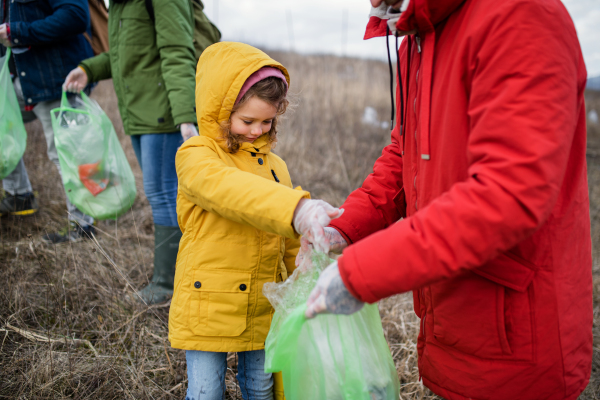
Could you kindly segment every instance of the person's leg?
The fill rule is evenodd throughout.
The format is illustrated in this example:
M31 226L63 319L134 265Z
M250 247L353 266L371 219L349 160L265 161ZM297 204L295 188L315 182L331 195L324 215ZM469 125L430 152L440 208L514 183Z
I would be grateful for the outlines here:
M175 155L182 142L180 133L169 133L167 134L151 134L141 135L139 139L139 157L143 173L144 189L152 209L155 231L154 274L150 283L138 293L147 304L159 303L167 300L172 296L175 267L179 245L179 241L182 235L177 222L176 208L177 186L177 177L175 169Z
M237 377L240 387L243 399L246 400L271 400L274 398L273 389L273 378L271 373L264 373L265 354L265 350L255 350L257 351L238 352L238 372Z
M30 193L33 191L23 159L22 157L21 159L13 171L7 177L3 179L3 187L5 191L11 195L23 194Z
M3 187L7 195L0 204L0 215L6 214L19 215L27 215L35 213L38 208L29 179L28 174L23 159L21 159L13 171L2 180ZM16 78L14 82L14 87L21 109L24 105L20 79Z
M220 400L224 399L225 389L225 377L227 366L227 353L198 351L188 350L186 355L188 382L188 386L185 400Z
M144 189L149 202L152 208L154 223L158 225L173 227L178 226L176 210L177 186L178 181L175 166L175 156L178 148L182 145L183 141L180 132L174 133L141 135L141 161L144 177Z
M6 195L0 203L0 216L7 214L21 216L30 215L38 211L38 206L30 184L23 160L21 159L14 171L3 180L3 185Z

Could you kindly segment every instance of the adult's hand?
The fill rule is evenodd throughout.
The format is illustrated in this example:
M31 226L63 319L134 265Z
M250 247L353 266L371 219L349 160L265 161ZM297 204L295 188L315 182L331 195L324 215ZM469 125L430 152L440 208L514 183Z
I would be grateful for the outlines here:
M324 229L329 224L331 220L340 217L344 211L330 205L330 204L322 200L315 200L301 199L294 212L293 221L293 225L295 230L313 244L316 250L327 253L329 250L329 242L325 236Z
M0 45L7 47L11 47L12 45L8 37L8 32L7 25L5 24L0 24Z
M88 78L86 72L82 68L78 67L70 72L67 76L65 81L63 85L63 90L73 93L79 93L87 86L88 82Z
M333 253L335 255L339 255L348 245L347 241L344 238L336 229L329 227L325 227L324 230L325 240L329 242L329 254ZM311 251L312 244L304 235L301 239L301 246L296 258L295 263L296 267L300 267L303 263L305 257L308 257Z
M180 128L181 133L184 142L191 138L191 137L198 136L199 134L194 124L192 123L181 123Z
M337 262L334 262L323 271L316 284L307 301L307 309L304 315L308 318L312 318L321 313L343 314L347 315L352 314L362 309L364 303L357 299L348 291L343 282L339 271Z
M378 7L384 2L389 6L391 6L396 9L399 9L403 2L402 0L401 1L395 0L371 0L371 2L372 6L376 8Z

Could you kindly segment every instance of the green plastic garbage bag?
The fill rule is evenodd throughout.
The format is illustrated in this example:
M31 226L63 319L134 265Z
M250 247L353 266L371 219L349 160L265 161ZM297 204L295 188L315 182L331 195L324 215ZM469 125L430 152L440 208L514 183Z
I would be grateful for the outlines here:
M115 219L131 208L136 196L135 179L110 120L97 103L82 92L80 97L75 97L69 101L64 91L60 107L51 111L53 129L62 175L63 182L68 199L81 211L97 219Z
M263 292L275 308L271 329L265 343L265 372L282 372L286 400L397 400L399 396L399 381L389 348L386 342L377 305L366 305L358 312L349 316L322 314L308 321L304 316L306 301L322 270L333 261L323 254L312 254L312 268L299 267L286 282L278 283L268 283L263 286Z
M11 55L11 49L8 48L5 56L0 59L1 70L0 71L0 180L9 175L13 171L25 152L27 136L15 90L10 76L9 67L9 59Z

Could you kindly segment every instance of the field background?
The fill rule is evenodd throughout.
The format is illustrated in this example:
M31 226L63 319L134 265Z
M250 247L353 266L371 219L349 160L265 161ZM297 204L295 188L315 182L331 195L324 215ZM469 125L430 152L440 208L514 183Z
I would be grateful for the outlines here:
M167 337L168 306L141 306L132 296L133 291L145 285L152 274L153 230L151 211L142 187L142 176L129 139L124 134L111 81L99 84L92 94L112 120L137 180L138 197L131 211L117 221L102 221L98 226L97 244L91 241L55 246L44 245L40 240L41 235L62 228L66 222L63 188L58 173L47 158L44 136L38 120L26 125L29 135L25 162L40 205L40 212L28 218L5 217L0 220L0 347L0 398L21 399L168 399L185 397L186 379L184 351L169 348ZM273 57L288 67L292 78L291 90L294 94L295 111L288 112L280 130L280 138L276 151L288 164L294 183L335 205L340 205L348 194L360 185L389 139L389 129L384 127L390 116L388 65L381 62L329 56L302 56L290 53L270 52ZM437 399L419 382L416 364L416 338L420 321L412 311L412 295L404 294L381 301L380 308L386 335L402 384L401 399ZM588 161L594 253L594 356L592 380L580 399L600 399L600 307L600 267L597 259L600 246L600 125L589 123ZM235 381L235 356L231 354L227 379L227 399L242 399ZM600 115L600 92L589 92L586 97L588 110L595 109ZM363 119L366 107L372 107L369 118Z

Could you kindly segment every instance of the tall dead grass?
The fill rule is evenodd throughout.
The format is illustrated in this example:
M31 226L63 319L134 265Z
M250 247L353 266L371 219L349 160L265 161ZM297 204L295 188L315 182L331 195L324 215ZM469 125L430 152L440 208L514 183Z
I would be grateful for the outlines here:
M0 218L0 318L0 397L14 399L121 399L128 398L161 399L184 398L186 386L185 356L183 351L170 348L167 338L168 306L145 306L135 300L132 292L146 284L152 273L153 239L151 210L143 192L142 177L129 140L124 135L111 82L103 82L96 88L93 95L112 119L136 177L139 195L130 212L117 221L99 222L97 240L54 246L43 245L40 235L60 228L67 222L63 191L58 174L45 156L46 146L39 122L28 123L28 148L25 159L33 186L38 194L40 212L27 218ZM288 67L292 78L291 91L296 94L296 110L286 115L276 151L288 164L294 183L310 190L314 197L339 205L352 190L360 185L389 139L389 130L373 123L363 124L362 117L367 106L375 109L381 122L387 122L390 112L387 64L381 62L322 56L306 56L273 52L272 56ZM412 310L412 296L405 294L381 301L380 306L385 332L402 384L401 399L431 399L435 398L418 380L416 344L419 322ZM600 131L590 134L590 187L595 261L600 234L600 159L593 154L600 149ZM230 354L227 378L227 399L242 399L235 381L235 354ZM598 399L598 376L599 359L596 353L593 381L582 399ZM594 267L595 285L595 322L599 316L600 273L597 260ZM600 96L591 96L590 102L600 113ZM595 337L600 333L595 323Z

